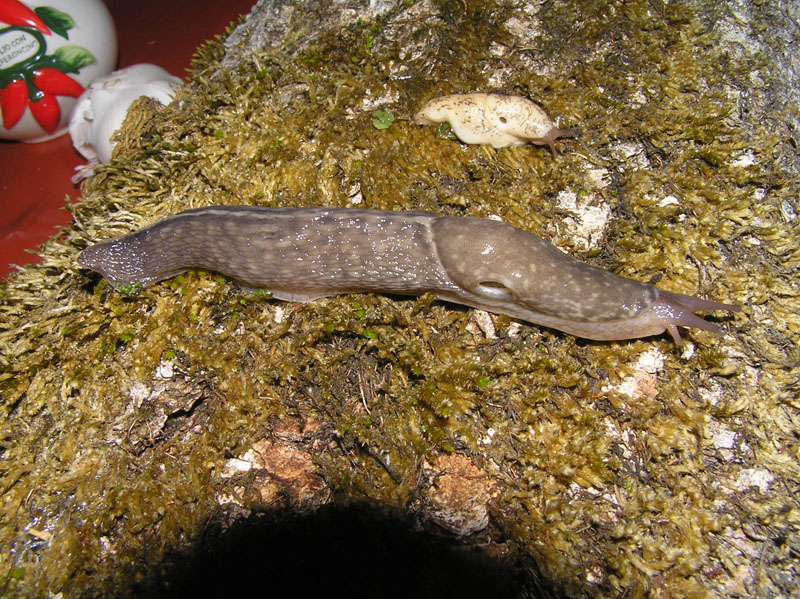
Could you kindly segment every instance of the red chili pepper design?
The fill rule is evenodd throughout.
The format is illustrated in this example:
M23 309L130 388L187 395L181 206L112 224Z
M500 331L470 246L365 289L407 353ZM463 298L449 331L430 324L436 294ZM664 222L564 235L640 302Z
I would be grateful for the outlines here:
M83 93L84 87L74 79L54 68L42 68L33 72L33 82L36 88L43 92L55 95L63 95L77 97Z
M48 133L53 133L58 127L60 116L60 109L56 98L53 94L44 93L42 98L38 101L31 101L29 104L31 112L39 125Z
M0 91L0 110L2 114L4 128L8 130L15 126L23 115L28 105L28 87L23 79L18 79L11 82L7 87Z
M75 46L60 48L50 55L46 54L47 43L42 35L51 36L51 31L68 40L68 31L76 25L70 16L52 7L41 7L33 10L18 0L0 0L0 30L5 32L18 29L33 37L32 43L33 54L10 55L0 70L0 112L3 128L8 130L18 125L28 107L37 124L47 133L55 133L62 115L57 96L79 97L84 91L84 86L66 73L76 73L83 67L96 61L95 57L85 48ZM10 46L18 39L24 41L28 38L19 37L9 41Z
M0 0L0 21L12 25L33 27L45 35L50 35L51 31L38 15L18 0Z

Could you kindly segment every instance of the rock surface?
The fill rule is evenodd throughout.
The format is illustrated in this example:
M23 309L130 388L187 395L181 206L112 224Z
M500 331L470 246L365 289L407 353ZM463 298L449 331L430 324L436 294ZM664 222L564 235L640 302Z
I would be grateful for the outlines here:
M798 232L798 10L794 4L613 2L311 1L262 0L222 43L199 50L194 78L171 107L137 104L112 162L87 181L75 225L43 248L43 262L4 282L0 294L1 499L0 558L4 596L150 596L234 592L255 580L275 593L342 592L380 596L791 597L800 573L800 401L800 308ZM692 330L681 349L663 337L616 343L588 342L542 328L433 301L362 293L295 305L241 289L212 273L190 272L126 298L74 263L80 248L190 207L224 203L377 208L496 218L541 235L582 260L672 290L744 304L744 314L721 319L723 336ZM578 140L558 140L559 158L533 145L495 150L454 141L447 131L414 125L410 116L431 97L476 91L518 94L538 102L561 127L579 127Z

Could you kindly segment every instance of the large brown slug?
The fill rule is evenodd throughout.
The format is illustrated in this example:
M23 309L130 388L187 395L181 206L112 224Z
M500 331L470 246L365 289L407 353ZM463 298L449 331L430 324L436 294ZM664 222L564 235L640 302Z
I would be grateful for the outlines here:
M277 299L304 301L342 293L367 291L417 295L429 292L441 299L517 318L595 340L629 339L668 332L680 344L679 326L719 331L719 327L692 313L703 310L739 311L741 307L665 291L579 262L537 236L490 219L438 217L430 213L347 209L217 206L186 211L167 218L137 232L88 247L80 255L77 261L118 285L146 285L194 268L216 271L248 287L268 289Z

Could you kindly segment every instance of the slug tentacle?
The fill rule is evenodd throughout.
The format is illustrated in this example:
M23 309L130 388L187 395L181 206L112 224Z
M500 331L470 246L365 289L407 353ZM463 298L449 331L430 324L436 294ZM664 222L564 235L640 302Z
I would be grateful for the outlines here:
M471 218L447 218L421 212L310 208L282 209L252 207L220 206L184 211L124 237L101 242L82 251L77 261L119 285L149 285L194 267L219 272L245 286L270 290L276 298L302 302L340 293L368 291L418 295L429 292L444 300L503 314L595 340L625 339L658 334L668 330L678 344L682 342L677 327L693 327L717 332L719 327L693 314L701 310L739 311L740 307L669 292L578 262L537 236L496 221Z
M693 311L709 310L740 311L740 306L722 303L671 292L659 290L659 302L653 306L653 311L664 324L678 346L683 343L677 327L697 328L717 333L721 330L719 326L694 315Z
M546 143L549 147L554 157L557 157L559 154L555 146L554 141L558 138L574 138L578 136L579 133L577 128L565 129L558 129L554 128L549 131L542 141L534 140L529 140L533 143L541 144Z

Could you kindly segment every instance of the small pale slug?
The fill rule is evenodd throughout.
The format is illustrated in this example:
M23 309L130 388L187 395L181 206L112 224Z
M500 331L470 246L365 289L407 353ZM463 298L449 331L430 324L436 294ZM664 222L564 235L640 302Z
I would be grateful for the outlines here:
M553 141L559 137L575 137L577 133L574 129L557 129L547 114L539 106L523 97L496 94L470 93L443 96L430 101L413 117L416 122L423 125L448 122L459 139L468 144L490 144L496 148L524 144L528 142L540 145L548 145L554 156L558 155Z
M697 310L739 311L740 307L660 290L654 286L621 277L575 260L541 238L500 222L485 219L441 217L428 213L346 209L218 206L184 211L131 234L87 247L77 261L117 285L146 285L194 268L219 272L247 287L268 289L277 299L302 301L349 292L382 292L417 295L429 292L443 300L503 314L594 340L624 339L659 334L666 330L680 343L679 326L719 331L719 327L693 314Z

